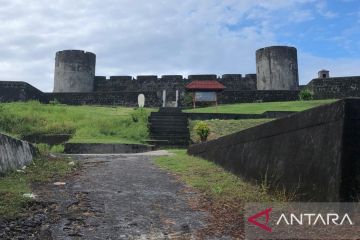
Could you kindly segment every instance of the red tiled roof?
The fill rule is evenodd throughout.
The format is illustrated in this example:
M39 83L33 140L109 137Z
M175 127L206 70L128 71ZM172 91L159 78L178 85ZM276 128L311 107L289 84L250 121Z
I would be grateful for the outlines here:
M186 84L186 89L191 90L221 90L225 89L225 86L218 82L219 81L211 80L206 80L196 81L198 80L190 82L187 86Z

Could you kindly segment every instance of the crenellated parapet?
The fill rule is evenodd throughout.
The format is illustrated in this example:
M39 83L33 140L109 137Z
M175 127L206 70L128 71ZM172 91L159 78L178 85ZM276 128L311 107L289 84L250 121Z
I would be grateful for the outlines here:
M92 53L81 50L67 50L56 52L54 92L96 92L100 91L104 92L115 91L142 91L183 90L188 83L192 81L213 81L215 80L220 82L226 87L225 91L267 90L298 90L299 85L298 80L297 51L295 47L279 46L273 46L260 49L256 51L256 67L257 74L224 74L220 76L216 74L191 74L186 77L181 75L164 75L160 76L154 75L122 76L110 76L110 78L95 75L96 59L96 55Z
M200 74L196 75L189 75L185 77L181 75L164 75L160 76L154 75L140 75L135 77L129 76L111 76L107 78L103 76L95 76L94 85L94 91L100 91L104 92L111 91L141 91L178 90L182 91L185 90L185 86L192 81L212 80L216 80L225 85L227 91L246 90L256 90L256 74L246 74L243 78L243 74L225 74L221 76L214 74Z

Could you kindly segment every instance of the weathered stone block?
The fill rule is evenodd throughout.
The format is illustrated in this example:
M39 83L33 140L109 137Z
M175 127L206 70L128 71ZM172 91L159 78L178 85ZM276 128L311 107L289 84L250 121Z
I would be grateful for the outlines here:
M188 77L189 81L200 80L217 80L217 75L213 74L203 74L199 75L189 75Z
M6 135L0 134L0 173L4 173L10 170L20 169L24 166L32 162L33 157L36 153L35 148L27 142L15 139Z

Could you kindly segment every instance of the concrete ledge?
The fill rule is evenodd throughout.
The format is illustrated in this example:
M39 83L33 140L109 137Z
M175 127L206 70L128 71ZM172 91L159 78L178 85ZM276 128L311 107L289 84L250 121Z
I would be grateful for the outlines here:
M267 111L261 114L241 114L221 113L185 113L190 120L208 120L215 119L228 120L249 119L273 118L279 118L284 117L297 112L291 111Z
M217 113L186 113L187 117L191 120L209 120L213 119L228 120L249 119L252 119L267 118L261 114L237 114Z
M35 149L32 145L25 141L18 140L8 136L0 134L0 173L4 173L10 170L20 169L24 166L32 162L33 161L33 157L36 153Z
M295 114L236 133L206 143L190 146L187 153L213 161L248 180L262 184L266 179L272 186L292 192L296 192L299 200L322 201L353 201L360 191L360 99L346 99L331 104L325 105Z
M62 144L66 143L72 136L72 134L43 134L37 135L39 134L35 134L31 135L28 135L23 137L24 140L33 143L42 143L47 144L51 146L55 145Z
M151 145L131 144L112 144L92 143L66 143L65 146L64 152L70 154L106 154L129 153L140 153L155 150L155 147Z

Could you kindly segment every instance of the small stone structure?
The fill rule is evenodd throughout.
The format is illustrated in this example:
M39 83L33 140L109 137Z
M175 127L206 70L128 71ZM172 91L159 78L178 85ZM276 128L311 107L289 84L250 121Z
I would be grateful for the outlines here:
M25 141L18 140L0 133L0 174L4 173L10 170L20 169L33 161L33 156L36 155L36 150L32 145Z
M190 146L188 150L189 154L202 157L216 163L248 180L262 183L266 180L272 187L285 190L290 193L296 193L297 200L316 201L356 201L360 190L360 168L359 155L360 137L359 133L360 105L360 99L345 99L334 103L307 110L242 131L205 143Z
M318 72L318 78L321 79L330 78L330 72L327 70L323 70L325 69L321 70Z

